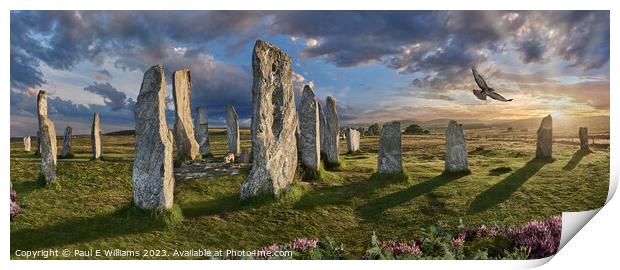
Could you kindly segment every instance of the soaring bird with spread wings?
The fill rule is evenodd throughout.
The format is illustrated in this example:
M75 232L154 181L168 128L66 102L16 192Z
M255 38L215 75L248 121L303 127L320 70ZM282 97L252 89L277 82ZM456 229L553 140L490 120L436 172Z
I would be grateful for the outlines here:
M507 99L495 91L495 89L488 87L487 83L474 67L472 67L472 72L476 83L479 87L482 90L473 90L473 94L479 99L482 100L486 100L487 95L488 96L496 100L506 102L512 101L514 99Z

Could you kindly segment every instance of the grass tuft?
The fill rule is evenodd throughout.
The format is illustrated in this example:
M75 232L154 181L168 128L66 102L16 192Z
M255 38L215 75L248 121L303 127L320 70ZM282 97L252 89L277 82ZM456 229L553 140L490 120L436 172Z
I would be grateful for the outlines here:
M370 181L377 182L385 183L386 184L398 183L407 182L409 179L409 175L404 171L400 171L402 172L388 173L381 173L377 172L373 174L370 178Z
M184 219L183 213L181 209L177 203L173 204L172 208L168 210L162 209L143 209L137 206L132 202L125 208L126 217L129 219L146 219L160 225L170 226L175 225L181 223Z
M303 165L299 165L299 170L301 174L301 178L302 180L311 181L315 181L320 180L325 178L325 171L322 166L319 166L319 169L317 170L310 168L307 167Z

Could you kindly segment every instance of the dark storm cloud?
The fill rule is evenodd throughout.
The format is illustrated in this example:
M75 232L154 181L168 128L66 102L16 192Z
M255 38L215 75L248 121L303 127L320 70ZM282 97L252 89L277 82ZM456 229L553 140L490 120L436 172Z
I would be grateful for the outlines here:
M115 111L121 109L126 108L128 104L130 105L134 102L131 99L127 100L126 94L122 92L113 87L109 82L101 83L94 82L83 89L86 91L99 95L104 98L104 104L108 106Z
M300 56L320 59L340 67L349 67L375 63L381 64L402 74L413 74L415 80L411 83L419 88L440 89L454 88L470 77L470 66L487 64L493 54L516 53L521 63L542 63L557 58L567 61L574 68L580 70L594 70L609 65L609 11L603 11L371 11L64 11L12 11L11 16L11 91L22 91L45 86L46 82L42 67L60 70L72 70L79 62L89 62L101 67L106 60L114 62L114 67L124 70L143 71L153 64L163 63L168 74L176 69L187 67L191 68L193 81L192 106L207 106L210 116L221 118L226 104L235 104L241 119L250 115L251 71L249 67L228 64L214 60L208 49L214 41L230 52L254 40L255 36L282 35L317 40L301 51ZM127 108L131 102L120 95L120 91L99 83L86 90L103 95L106 105L64 104L62 99L58 101L59 112L87 111L88 115L101 106L115 115L126 114L120 119L132 119L131 111L121 106L125 101ZM95 80L108 81L113 78L103 69L95 73Z
M543 62L548 54L570 61L573 66L583 69L599 68L609 62L609 11L549 11L541 12L519 11L456 11L434 12L419 11L409 12L338 12L276 12L272 28L274 32L293 36L318 39L317 46L306 48L301 55L305 57L320 57L331 63L342 67L378 62L402 73L423 72L427 74L417 78L414 84L438 89L451 87L455 83L464 79L470 67L488 61L488 53L499 53L514 49L520 56L522 63Z

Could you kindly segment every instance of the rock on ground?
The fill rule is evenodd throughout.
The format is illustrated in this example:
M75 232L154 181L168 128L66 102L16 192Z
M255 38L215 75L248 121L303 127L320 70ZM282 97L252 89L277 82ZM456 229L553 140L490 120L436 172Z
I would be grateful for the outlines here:
M325 142L325 149L322 151L325 153L326 161L332 163L339 162L339 132L340 132L335 100L332 97L328 96L326 100L325 122L325 131L323 135L326 135Z
M251 127L253 147L252 151L253 157L253 164L251 172L241 187L240 196L243 200L263 194L272 194L277 196L289 188L296 172L297 162L297 148L295 134L297 123L294 94L292 83L291 57L269 42L258 40L254 47L252 59L253 77L252 100L253 107Z
M320 166L320 129L318 105L315 93L309 85L305 85L302 92L300 119L300 138L299 143L301 163L305 168L318 171Z
M223 162L227 164L231 164L235 162L235 156L234 154L229 152L229 153L226 154L223 159Z
M47 184L53 184L57 180L55 171L57 163L57 144L55 128L52 120L48 118L47 109L47 93L44 91L39 91L37 100L39 132L38 141L39 139L39 149L41 157L41 172Z
M450 173L461 172L469 171L468 165L467 150L465 137L462 125L453 120L452 119L449 123L445 133L446 143L445 168L445 171Z
M69 126L67 126L65 130L64 137L63 146L60 153L61 157L66 157L72 154L71 140L72 138L72 128Z
M101 135L102 137L100 126L100 118L98 113L94 113L92 125L91 130L91 143L92 155L92 159L98 159L101 157L102 153L102 148Z
M590 150L589 146L588 133L588 128L586 127L580 127L579 130L580 148L582 150Z
M237 113L235 109L232 105L226 106L226 117L227 137L229 152L233 153L234 155L238 155L240 152L240 139L239 128L238 117Z
M351 128L347 128L345 131L345 136L346 136L348 152L350 153L354 153L358 151L359 151L360 139L360 132L356 130Z
M195 129L195 134L196 140L199 146L199 151L202 156L210 155L211 153L209 145L208 126L208 117L206 109L202 107L198 107L196 110L196 115L194 127Z
M552 158L553 131L552 130L552 118L550 114L541 120L541 124L537 132L537 139L536 158L541 159L548 159Z
M176 159L180 161L197 159L201 157L199 150L199 146L195 138L190 102L191 92L191 77L189 68L178 70L173 73L173 97L175 105L175 114L174 135L176 146Z
M164 70L161 65L155 65L145 72L140 91L134 110L136 126L136 133L135 156L132 181L134 202L138 207L146 209L170 209L173 205L174 174L173 167L173 133L169 131L166 123L165 110L166 84Z
M378 166L378 173L397 173L403 171L402 160L401 129L400 122L394 121L383 125L381 132L379 145Z

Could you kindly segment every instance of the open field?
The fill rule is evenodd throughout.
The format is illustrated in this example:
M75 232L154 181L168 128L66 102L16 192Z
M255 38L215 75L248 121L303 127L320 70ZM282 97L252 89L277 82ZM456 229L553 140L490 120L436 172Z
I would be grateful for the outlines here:
M410 178L407 182L388 183L371 177L376 168L378 137L364 137L361 141L361 153L347 156L345 140L340 142L341 156L345 166L342 170L327 172L324 180L310 183L297 181L292 190L277 202L260 205L246 206L239 203L239 189L250 169L250 165L241 166L241 174L234 176L178 182L175 191L175 202L182 210L184 219L181 223L166 226L128 215L126 210L132 199L131 183L134 136L103 136L103 161L90 161L90 142L88 136L74 136L72 149L76 155L74 159L59 159L57 171L61 189L42 188L37 180L40 162L38 157L31 153L24 153L21 140L11 140L11 182L24 211L11 222L11 257L15 250L33 250L49 248L68 249L116 249L132 250L155 249L256 249L274 243L282 243L298 238L318 238L329 236L344 244L347 258L360 258L373 231L383 239L411 239L425 226L441 221L454 228L461 222L474 226L481 224L509 226L517 226L533 219L541 219L567 211L580 211L601 207L606 199L609 179L609 145L593 145L594 153L584 154L577 151L579 146L566 141L554 144L555 162L534 161L535 143L508 136L498 140L486 139L474 130L466 130L471 174L464 176L443 176L444 135L403 136L403 161ZM210 141L215 159L221 158L227 150L224 130L210 130ZM242 148L250 148L249 130L241 130ZM58 138L58 147L62 147L62 138Z

